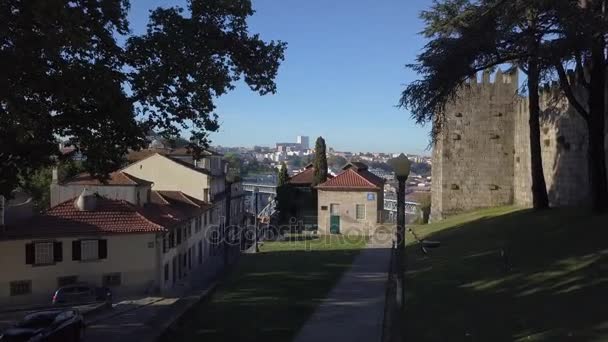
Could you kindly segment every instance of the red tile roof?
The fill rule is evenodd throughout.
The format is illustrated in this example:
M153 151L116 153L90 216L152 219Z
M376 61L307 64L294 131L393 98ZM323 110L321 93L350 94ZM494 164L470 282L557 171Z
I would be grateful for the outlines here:
M5 230L0 232L0 240L9 239L73 236L87 235L110 234L154 233L166 231L165 227L149 219L143 209L125 201L119 200L114 200L96 195L95 209L90 211L83 211L78 209L74 199L61 203L42 214L21 222L15 225L7 226Z
M159 224L168 227L178 224L193 217L201 214L212 207L212 205L189 196L179 191L152 191L150 201L145 207L144 210L146 217Z
M125 172L120 171L116 171L109 174L109 177L104 184L98 179L87 173L83 173L76 176L61 183L67 185L134 185L132 186L141 185L149 185L153 183L136 177L129 174Z
M318 185L317 188L321 190L331 190L352 191L375 190L382 190L384 185L384 180L370 172L366 168L360 167L349 167L332 179L330 179L323 183Z
M305 170L291 177L290 177L288 182L289 184L298 185L309 185L313 183L315 169L310 165L308 166L307 166ZM328 174L328 179L334 178L333 177L333 176Z

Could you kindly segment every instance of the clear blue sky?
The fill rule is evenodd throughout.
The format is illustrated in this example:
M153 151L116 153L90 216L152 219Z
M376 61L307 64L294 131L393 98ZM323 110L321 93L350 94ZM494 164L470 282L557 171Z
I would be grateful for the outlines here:
M405 68L405 64L412 62L425 43L418 34L422 28L418 13L430 5L431 0L252 0L256 14L249 19L250 33L259 33L264 40L282 40L288 43L285 60L281 66L277 80L278 93L261 97L241 83L234 92L217 99L217 112L221 125L220 131L211 136L214 145L235 146L272 145L276 142L294 142L297 135L309 135L313 145L317 136L324 136L328 145L338 150L354 151L427 153L429 127L416 126L406 111L395 107L404 85L416 78L415 74ZM134 33L144 32L149 10L159 6L184 5L185 0L131 0L130 23Z

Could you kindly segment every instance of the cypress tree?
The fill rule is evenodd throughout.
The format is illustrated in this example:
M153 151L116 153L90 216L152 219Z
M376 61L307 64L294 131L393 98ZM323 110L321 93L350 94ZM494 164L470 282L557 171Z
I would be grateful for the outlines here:
M286 164L284 163L286 162L282 162L278 177L278 182L277 186L280 187L281 187L288 183L289 177Z
M327 167L326 146L325 141L322 137L318 137L316 141L315 150L315 157L313 162L314 170L314 176L312 185L315 186L322 183L326 181L328 172Z

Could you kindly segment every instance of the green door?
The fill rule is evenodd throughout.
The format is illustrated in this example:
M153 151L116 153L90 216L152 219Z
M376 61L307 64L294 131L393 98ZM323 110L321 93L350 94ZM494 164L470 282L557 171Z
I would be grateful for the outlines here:
M333 234L339 234L340 232L340 215L339 204L331 204L330 207L330 233Z

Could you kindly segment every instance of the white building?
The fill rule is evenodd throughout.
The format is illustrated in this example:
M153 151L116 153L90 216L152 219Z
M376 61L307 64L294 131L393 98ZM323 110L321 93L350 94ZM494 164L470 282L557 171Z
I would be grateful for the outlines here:
M41 214L13 225L4 226L0 231L0 270L0 305L17 305L33 303L49 303L54 290L61 286L79 282L86 282L94 285L111 287L117 295L133 293L169 293L179 284L180 288L189 280L188 276L212 257L217 246L210 244L209 236L214 230L211 206L177 191L151 191L151 196L142 200L141 205L135 205L126 200L108 199L85 189L79 197L65 201ZM136 191L134 186L130 192Z

